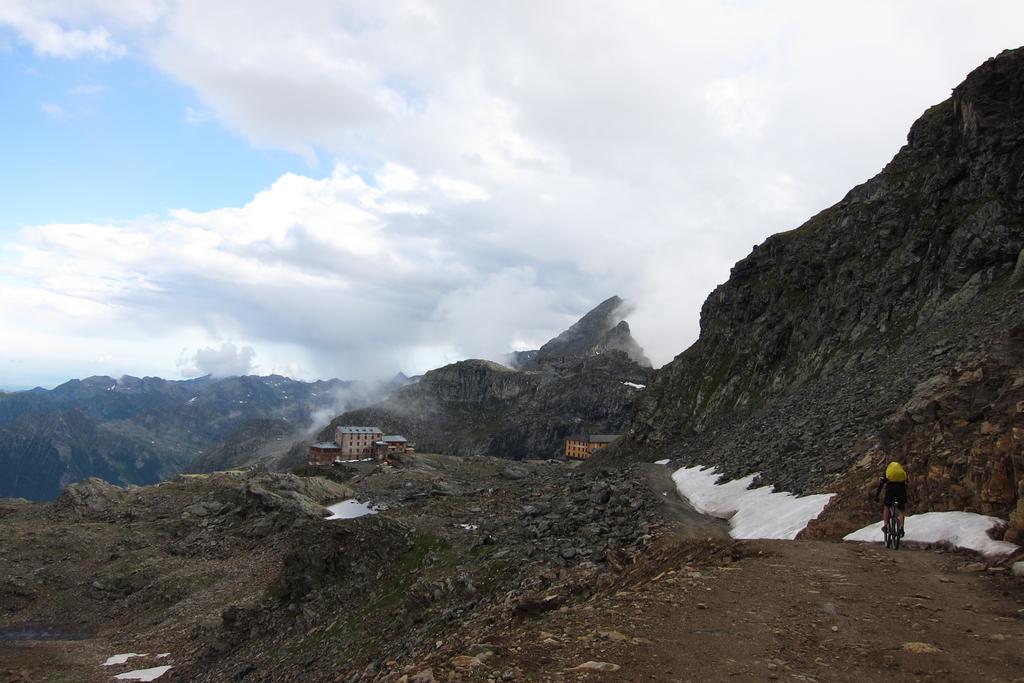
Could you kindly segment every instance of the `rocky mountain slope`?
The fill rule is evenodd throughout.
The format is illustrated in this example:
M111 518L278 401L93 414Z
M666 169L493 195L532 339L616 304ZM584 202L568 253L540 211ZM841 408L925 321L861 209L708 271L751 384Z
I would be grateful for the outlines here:
M204 452L189 464L187 471L191 473L212 472L260 464L274 471L287 469L283 462L296 441L301 441L304 434L308 434L308 430L284 418L255 418L244 421L223 442Z
M41 500L55 498L66 484L91 476L122 484L147 484L175 475L210 448L220 445L249 420L271 418L288 422L294 431L308 430L316 414L338 406L338 392L349 388L350 383L337 380L306 383L279 376L249 376L215 379L209 377L180 381L125 376L121 378L97 377L70 381L51 390L37 389L0 395L0 495ZM233 466L232 460L221 457L218 463Z
M908 400L883 419L878 440L866 443L867 453L832 486L838 497L804 534L808 537L838 537L872 522L879 514L872 498L874 478L892 458L904 463L911 473L912 509L916 511L974 511L1009 520L1003 539L1024 546L1024 497L1021 493L1021 474L1024 469L1024 325L1013 328L989 350L958 359L954 364L917 385Z
M612 297L584 316L580 321L541 348L524 370L517 370L486 360L461 361L426 373L417 383L397 391L381 403L340 415L318 436L330 440L337 424L380 425L386 432L404 434L422 451L461 455L486 454L516 459L553 457L561 454L565 437L578 433L618 433L625 425L640 387L646 384L652 372L639 344L631 337L627 323L615 317L623 304L619 297Z
M1006 51L975 69L947 100L927 110L911 128L906 145L880 173L795 230L770 237L733 268L729 280L714 291L702 306L700 339L661 370L641 397L622 456L647 457L664 451L693 464L714 464L731 477L758 471L770 482L789 490L830 489L853 476L858 488L877 475L878 465L890 455L901 455L913 464L911 498L931 509L948 509L950 505L1007 514L1024 495L1024 457L1019 449L1020 405L1010 401L1019 381L1020 358L1006 349L1024 315L1024 49ZM930 392L936 405L907 417L907 406ZM986 357L1000 357L990 376L974 362ZM863 471L848 469L859 461L872 464Z

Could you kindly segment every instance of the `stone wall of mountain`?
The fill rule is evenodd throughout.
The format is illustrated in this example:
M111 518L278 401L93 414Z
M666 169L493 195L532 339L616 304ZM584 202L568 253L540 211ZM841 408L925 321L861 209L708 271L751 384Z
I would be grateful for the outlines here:
M922 413L918 436L897 437L887 426L922 384L937 376L958 383L965 363L998 353L1010 330L1024 317L1024 49L1007 51L975 69L947 100L928 109L911 128L906 145L878 175L849 192L845 198L792 231L772 236L733 268L728 280L711 294L701 310L701 335L696 343L659 371L640 400L625 443L596 460L672 455L687 463L716 465L730 478L760 471L763 479L791 491L835 489L850 477L866 477L851 469L857 462L881 463L886 452L900 453L917 467L949 473L950 495L928 493L928 507L942 507L940 499L960 501L969 508L1008 511L1024 494L1020 452L996 466L980 466L1020 442L1014 420L984 418L999 392L966 393L956 400L959 435L944 448L920 436L920 430L944 433L935 413ZM966 461L973 474L959 482ZM984 502L998 488L1000 503ZM954 483L971 491L953 493Z
M908 488L911 511L973 511L1009 520L1005 540L1024 546L1024 496L1021 490L1024 471L1024 322L1006 331L992 348L956 359L952 364L915 386L909 399L884 418L877 438L863 443L865 454L830 487L838 496L804 534L808 537L841 537L878 519L878 504L872 498L880 473L891 459L901 461L910 474Z
M486 454L517 459L556 457L562 453L564 438L577 433L618 433L625 427L640 387L648 382L652 371L634 359L646 360L642 350L629 333L628 324L611 314L622 306L622 300L614 296L590 312L570 329L541 348L549 352L534 354L528 369L517 370L486 360L465 360L429 372L416 383L397 391L380 404L339 415L318 437L324 440L332 440L335 427L342 424L379 426L387 432L402 434L415 443L419 450L459 455ZM607 341L620 345L613 348Z

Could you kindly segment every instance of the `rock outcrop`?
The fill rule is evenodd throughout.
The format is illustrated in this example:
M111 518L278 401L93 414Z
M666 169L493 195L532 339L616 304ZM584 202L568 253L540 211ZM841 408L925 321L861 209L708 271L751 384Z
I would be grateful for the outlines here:
M973 511L1010 520L1003 539L1024 546L1024 327L1016 327L988 351L958 360L950 367L916 385L909 399L883 420L878 439L864 443L866 454L832 486L838 494L820 518L805 532L805 537L838 537L877 520L879 506L870 497L887 462L898 459L909 472L909 501L912 511Z
M1005 52L974 70L946 101L930 108L911 128L906 145L880 173L795 230L770 237L734 267L728 281L713 291L702 308L700 339L660 371L642 396L624 448L610 449L605 457L648 457L664 451L689 464L714 464L732 478L758 471L769 482L794 491L839 487L857 462L877 463L870 456L879 449L903 455L920 472L924 507L944 510L955 501L970 509L1008 512L1021 498L1020 438L1010 390L1020 369L1019 357L1005 350L1007 330L1024 319L1024 293L1021 276L1024 242L1024 48ZM975 360L985 367L975 383Z
M631 336L626 321L614 321L614 313L622 309L622 299L611 297L537 352L530 370L517 370L486 360L465 360L426 373L418 382L398 390L380 404L340 415L318 437L330 440L337 424L374 424L391 433L400 433L416 443L418 450L459 455L487 454L517 459L555 457L562 452L564 438L579 432L617 433L625 427L640 387L646 384L652 371L634 358L645 359L642 350Z
M112 485L99 478L87 478L66 488L62 494L54 503L54 510L67 513L84 519L103 518L114 508L120 505L125 496L125 489Z

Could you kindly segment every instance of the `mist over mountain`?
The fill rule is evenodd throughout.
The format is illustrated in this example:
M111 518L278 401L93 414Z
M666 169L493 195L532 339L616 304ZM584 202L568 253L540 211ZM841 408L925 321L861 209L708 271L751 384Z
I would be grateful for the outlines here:
M253 420L272 420L277 427L276 436L287 432L289 443L309 434L314 427L340 408L364 404L382 396L383 384L336 380L302 382L278 375L217 378L208 376L187 380L97 376L65 382L51 390L42 389L0 394L0 495L45 500L57 496L65 485L93 475L117 484L151 484L183 471L210 449L233 437L239 429L248 430Z
M343 424L375 425L391 433L400 433L416 443L419 450L460 455L487 454L515 459L559 457L566 437L581 433L616 434L625 427L637 396L652 375L650 364L622 317L629 307L616 295L604 301L535 352L512 354L516 369L486 360L465 360L427 372L416 383L396 391L383 402L337 416L318 438L332 439L334 427Z

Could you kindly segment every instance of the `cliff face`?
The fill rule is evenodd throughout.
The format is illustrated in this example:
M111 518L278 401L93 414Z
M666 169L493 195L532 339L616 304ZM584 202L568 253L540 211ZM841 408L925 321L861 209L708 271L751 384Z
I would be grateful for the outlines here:
M714 290L702 308L700 339L660 371L640 401L625 447L617 455L669 452L695 464L715 464L733 477L758 471L770 482L793 491L839 485L848 467L894 439L884 428L921 383L942 373L954 377L957 364L992 351L1024 313L1024 48L1005 52L974 70L948 100L927 110L912 127L906 144L882 172L797 229L770 237L734 267L728 281ZM1007 473L1016 500L1022 495L1019 463ZM940 458L958 459L977 442L968 438ZM1000 422L988 439L998 444L1012 427ZM979 492L989 484L979 481L970 485Z
M419 382L395 392L391 397L375 406L342 414L320 433L320 439L332 439L334 427L343 424L376 425L391 433L400 433L416 443L418 450L460 455L485 454L518 459L559 456L565 437L581 432L619 433L625 426L639 392L638 385L646 385L652 370L637 363L633 355L610 344L632 342L641 359L644 353L629 334L626 321L611 320L613 311L621 307L622 301L617 297L607 300L532 356L528 370L516 370L485 360L465 360L426 373Z
M1024 325L1012 329L989 350L962 358L916 386L909 399L883 420L878 439L865 443L866 454L831 488L838 494L833 504L804 534L809 537L839 537L877 520L879 506L870 499L880 472L892 458L903 463L910 473L911 507L916 511L974 511L1010 520L1004 539L1024 546L1024 357Z

